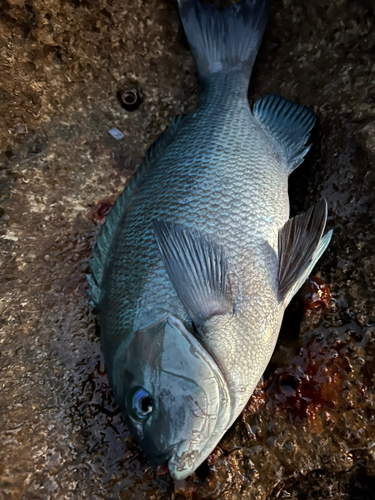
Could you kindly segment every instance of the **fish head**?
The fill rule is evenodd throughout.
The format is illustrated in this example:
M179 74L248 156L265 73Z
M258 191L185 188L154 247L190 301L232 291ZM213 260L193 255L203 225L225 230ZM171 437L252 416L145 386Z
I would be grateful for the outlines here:
M177 480L185 478L194 472L217 444L227 428L230 416L230 400L227 385L216 363L195 337L187 330L182 322L173 316L168 317L132 334L116 357L113 367L112 382L117 400L126 417L130 430L156 470L167 466L173 478Z

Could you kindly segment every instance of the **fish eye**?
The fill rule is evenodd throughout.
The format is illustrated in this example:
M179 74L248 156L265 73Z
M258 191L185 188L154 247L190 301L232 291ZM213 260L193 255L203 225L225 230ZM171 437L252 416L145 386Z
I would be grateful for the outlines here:
M127 407L129 412L131 416L137 420L143 421L148 419L151 416L153 408L153 401L151 396L145 389L141 388L137 388L129 394Z

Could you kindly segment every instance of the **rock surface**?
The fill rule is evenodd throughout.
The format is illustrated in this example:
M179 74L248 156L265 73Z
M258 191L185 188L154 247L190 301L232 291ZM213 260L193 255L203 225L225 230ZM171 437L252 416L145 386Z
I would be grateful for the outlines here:
M109 388L100 349L95 312L89 308L84 275L98 228L116 197L138 165L146 149L175 115L194 109L199 93L195 68L188 49L174 0L2 0L0 7L0 142L0 245L1 249L0 352L0 500L28 499L250 499L371 499L375 490L375 388L374 275L375 48L374 3L370 0L275 0L250 87L250 100L272 92L313 108L319 121L312 138L314 146L305 163L290 178L292 215L304 211L323 195L327 198L334 235L331 245L317 266L318 277L307 283L287 312L278 345L265 375L242 415L194 478L174 484L168 475L157 478L129 434ZM135 89L144 101L136 110L126 111L120 104L117 93ZM115 126L125 137L118 141L107 132Z

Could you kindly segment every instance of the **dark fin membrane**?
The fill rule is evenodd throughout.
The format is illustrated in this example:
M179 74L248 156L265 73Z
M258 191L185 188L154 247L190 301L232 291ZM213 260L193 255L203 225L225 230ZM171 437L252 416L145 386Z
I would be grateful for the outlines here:
M288 220L284 226L279 232L279 271L278 276L279 290L279 300L285 302L286 306L291 299L302 285L325 250L329 243L332 235L332 229L322 238L327 218L327 202L323 199L304 214L300 215Z
M195 326L199 328L202 324L214 315L221 315L234 312L232 301L227 298L229 291L227 275L228 271L228 265L223 249L206 235L198 231L185 226L162 221L154 221L154 229L157 243L166 269L170 279L179 297Z
M95 306L99 305L102 292L101 287L105 265L110 247L114 239L118 225L127 207L135 188L139 186L147 173L159 160L164 154L167 148L172 142L186 115L179 115L174 118L169 126L148 149L142 162L138 168L131 181L118 198L115 204L112 208L96 240L96 245L93 250L93 257L90 262L90 266L92 275L87 275L87 279L90 286L88 293L92 300Z
M235 3L220 11L208 3L202 3L197 0L178 0L181 17L194 59L197 65L200 80L203 84L211 74L221 72L242 71L250 78L252 67L254 63L266 24L269 10L269 0L244 0L239 3Z
M253 109L253 113L263 128L272 135L285 150L288 170L290 173L300 165L311 146L305 146L315 122L315 116L313 112L307 108L275 95L267 95L256 102Z

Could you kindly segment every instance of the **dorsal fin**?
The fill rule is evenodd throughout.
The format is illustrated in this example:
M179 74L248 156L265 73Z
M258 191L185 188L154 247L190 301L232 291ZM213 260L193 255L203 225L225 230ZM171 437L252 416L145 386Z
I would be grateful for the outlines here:
M326 224L327 214L327 205L325 200L323 199L304 214L300 215L288 220L279 233L279 263L278 284L279 301L284 302L286 306L293 296L303 284L328 245L332 235L332 229L323 238L322 235Z
M253 110L253 114L263 128L285 149L288 172L290 173L300 165L311 146L305 146L315 122L315 116L313 112L307 108L275 95L267 95L255 103Z
M154 221L154 228L156 240L166 269L170 279L179 297L195 326L199 328L203 323L213 316L225 314L233 312L233 303L228 297L229 293L228 280L228 264L222 247L213 241L209 236L188 227L163 221Z
M138 168L132 179L118 198L111 210L96 240L96 244L93 250L93 257L90 262L90 267L93 275L87 275L87 279L90 286L88 293L95 305L99 305L101 294L101 286L105 264L107 259L108 252L114 237L116 230L135 187L140 185L141 181L151 168L157 163L173 140L175 135L186 115L179 115L174 117L170 125L166 129L148 149L142 162Z

